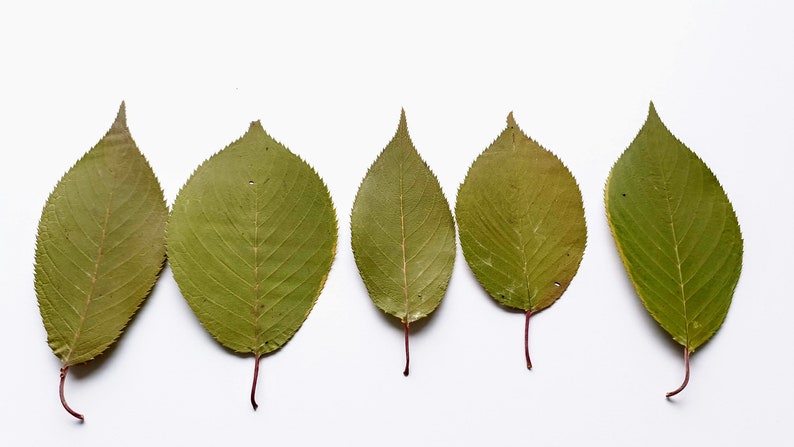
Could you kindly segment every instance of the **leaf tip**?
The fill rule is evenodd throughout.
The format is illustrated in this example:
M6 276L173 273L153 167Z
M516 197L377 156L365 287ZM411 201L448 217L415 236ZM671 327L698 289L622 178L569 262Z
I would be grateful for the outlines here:
M650 101L649 104L648 119L654 118L659 119L658 113L654 104L653 101Z
M514 112L510 111L507 117L507 126L510 127L517 127L517 125L514 118L513 113Z
M122 101L119 108L117 115L111 127L113 129L123 130L127 129L126 108L125 101Z
M407 123L406 116L404 108L401 108L400 121L399 119L398 129L398 133L401 132L406 132L407 134Z

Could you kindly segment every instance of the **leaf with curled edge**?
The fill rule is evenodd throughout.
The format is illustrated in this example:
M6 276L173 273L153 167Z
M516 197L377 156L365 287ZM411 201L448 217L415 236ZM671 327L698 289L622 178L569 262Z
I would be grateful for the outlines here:
M92 360L116 341L155 283L165 260L165 228L168 212L160 186L150 166L133 141L126 123L125 106L122 102L116 119L107 134L62 177L48 198L43 210L38 231L35 259L35 287L42 319L48 335L48 343L62 363L60 382L60 401L70 414L82 420L83 416L70 408L66 402L63 390L67 371L71 366Z
M176 281L184 297L206 330L220 343L233 351L253 354L255 358L254 376L250 399L253 407L257 408L255 396L260 358L284 345L299 329L313 307L324 285L335 255L337 236L336 215L330 195L322 179L306 162L269 136L258 121L252 123L245 135L201 164L187 181L176 198L167 228L167 244L169 260Z
M684 348L685 378L680 387L666 395L672 396L682 391L689 381L689 357L692 352L712 337L724 321L741 271L743 243L737 218L729 199L715 176L702 160L674 136L663 123L651 102L647 119L639 133L613 166L606 184L605 202L608 221L622 261L639 297L650 314Z
M428 315L437 308L445 294L451 275L455 257L455 228L452 214L436 177L419 155L409 136L404 110L395 135L370 167L358 190L351 213L351 244L357 266L372 300L383 311L400 319L404 325L405 352L406 356L404 375L408 376L410 363L409 348L409 325Z
M525 311L524 339L526 365L531 369L528 338L530 316L552 305L566 290L577 272L584 253L587 234L581 193L572 174L554 154L542 147L523 133L510 113L507 118L507 127L486 150L479 155L470 168L457 196L456 213L464 256L475 276L491 297L503 305Z

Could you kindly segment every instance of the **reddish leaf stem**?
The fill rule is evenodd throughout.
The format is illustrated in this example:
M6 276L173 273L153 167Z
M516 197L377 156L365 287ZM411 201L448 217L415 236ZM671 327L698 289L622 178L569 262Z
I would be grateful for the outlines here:
M81 421L84 421L84 417L82 414L78 413L71 408L67 403L65 399L64 392L64 386L69 366L65 366L60 369L60 377L59 394L61 403L68 413Z
M409 351L409 322L406 320L404 328L405 328L404 332L405 348L405 358L406 356L405 368L403 372L404 377L409 375L410 356Z
M259 372L260 355L255 355L255 364L254 371L253 380L250 398L253 409L257 411L258 405L256 399L256 390Z
M532 312L527 310L525 320L524 343L525 353L527 368L531 370L532 369L532 365L530 357L529 348L529 333L530 319Z
M685 376L683 383L676 390L666 393L667 398L674 396L682 391L687 385L689 380L690 374L690 353L687 347L684 347Z

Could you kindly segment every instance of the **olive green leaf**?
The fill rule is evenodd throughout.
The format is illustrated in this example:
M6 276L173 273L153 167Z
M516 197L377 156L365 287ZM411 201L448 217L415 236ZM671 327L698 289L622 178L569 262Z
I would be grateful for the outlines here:
M236 352L254 354L255 361L251 403L256 410L255 394L260 357L283 346L302 325L315 303L324 285L335 255L337 236L336 214L328 190L320 177L307 163L269 136L258 122L253 122L245 135L201 164L185 184L175 201L168 225L167 242L169 261L181 292L206 330L223 345Z
M741 269L743 242L735 213L718 180L702 160L675 137L662 122L651 103L647 120L635 139L613 166L606 185L605 198L607 216L616 245L631 280L643 304L656 321L684 348L685 380L677 390L668 393L668 398L684 389L689 379L689 357L692 352L712 337L725 319Z
M48 334L48 343L62 363L60 378L60 397L65 410L82 421L83 416L71 409L64 399L63 386L69 367L92 359L106 350L119 336L155 283L165 259L165 226L168 213L161 188L151 168L134 143L126 123L125 107L123 102L116 118L107 134L70 169L57 184L45 204L39 225L35 258L35 287L42 319Z
M410 363L408 337L410 324L428 315L436 309L444 296L450 279L455 257L455 229L451 211L437 179L419 155L410 138L403 110L395 136L383 150L369 169L359 188L351 213L351 242L356 264L372 300L382 311L401 319L404 326L406 360L404 374L408 376Z
M524 343L527 368L531 368L528 339L530 316L552 305L565 291L578 270L586 244L586 227L581 193L571 173L556 156L525 135L516 124L511 112L507 118L507 127L485 151L475 160L458 192L456 210L462 249L466 260L478 280L489 294L503 305L525 311Z

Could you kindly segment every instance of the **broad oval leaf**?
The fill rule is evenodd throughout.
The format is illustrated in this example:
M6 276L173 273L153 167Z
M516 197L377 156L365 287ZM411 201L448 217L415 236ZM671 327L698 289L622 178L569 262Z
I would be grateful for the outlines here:
M676 138L662 123L652 103L647 120L632 143L619 158L612 169L606 184L605 201L608 220L621 258L640 299L653 318L684 348L686 370L685 381L676 391L668 393L668 397L682 390L689 378L689 354L711 338L725 319L741 269L743 246L739 225L733 208L717 179L701 159Z
M182 294L207 331L224 346L237 352L255 355L254 385L251 394L251 403L256 410L255 391L260 357L281 347L293 336L306 319L323 287L335 254L337 235L336 215L329 192L319 175L304 161L268 135L258 121L251 124L245 135L201 164L183 187L175 201L168 225L167 242L169 261Z
M396 134L370 167L358 190L351 213L351 242L356 264L372 300L383 311L398 318L404 323L406 357L405 376L409 371L408 334L410 323L427 316L437 308L445 294L450 279L455 257L455 226L449 206L436 177L419 155L409 136L405 116L403 110Z
M581 193L571 173L556 156L525 135L516 124L511 112L507 119L507 127L486 150L479 155L470 168L457 196L456 212L462 249L466 260L478 280L491 296L504 306L525 310L525 355L528 369L532 367L528 347L529 319L531 315L552 305L565 291L578 270L586 244L586 227Z
M63 398L63 386L67 370L70 366L88 361L105 351L119 336L154 285L165 259L165 227L168 212L160 186L151 168L134 143L126 124L125 106L123 102L116 118L107 134L72 167L57 184L45 204L39 225L35 259L35 286L42 318L48 334L48 343L61 362L61 401L68 412L82 420L82 416L70 409Z

